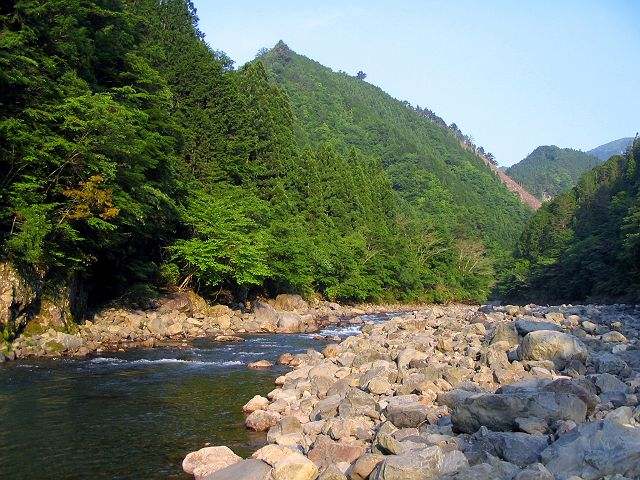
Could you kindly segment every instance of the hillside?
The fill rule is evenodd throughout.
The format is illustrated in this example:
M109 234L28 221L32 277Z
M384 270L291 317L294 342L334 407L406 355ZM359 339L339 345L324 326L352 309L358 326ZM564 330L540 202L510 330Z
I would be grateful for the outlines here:
M614 155L619 155L625 153L626 150L633 141L633 137L626 137L616 140L615 140L599 146L591 150L587 151L587 153L596 157L603 162L607 160Z
M379 88L342 72L336 72L289 49L282 41L275 47L260 57L276 83L286 91L291 102L298 125L296 132L298 143L304 146L331 144L344 151L354 148L378 159L388 173L394 189L417 210L425 221L434 226L443 235L482 240L493 253L509 251L531 212L501 182L496 173L487 167L479 156L462 145L460 141L449 129L417 113L408 103L394 99Z
M32 315L41 315L61 330L70 331L86 312L116 301L140 308L168 291L190 287L206 297L233 304L285 292L345 301L478 301L486 298L495 280L495 259L509 251L531 213L455 134L361 80L335 73L288 50L273 52L264 59L272 74L258 61L235 70L232 59L204 42L193 3L181 0L124 2L72 1L25 2L0 13L0 32L7 44L0 58L3 87L0 96L0 270L12 272L33 290L28 313L13 310L0 320L0 335L7 341L22 333Z
M547 200L570 188L575 185L582 174L601 163L596 157L580 151L568 148L560 148L556 146L540 146L520 162L508 168L506 173L538 198L542 200Z
M616 156L585 174L574 188L558 196L539 210L528 224L518 244L517 258L510 276L502 282L503 293L531 301L556 301L569 302L591 300L620 300L634 302L640 301L640 179L640 141L636 140L632 149L624 156Z

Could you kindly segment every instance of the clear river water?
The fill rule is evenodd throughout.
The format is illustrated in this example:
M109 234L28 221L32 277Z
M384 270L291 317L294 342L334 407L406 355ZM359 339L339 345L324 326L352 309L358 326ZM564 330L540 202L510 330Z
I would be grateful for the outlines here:
M240 456L247 456L265 442L265 435L247 431L244 427L243 405L255 394L265 395L274 388L274 379L287 370L277 366L268 370L248 370L245 364L260 359L276 360L283 352L300 353L310 348L321 349L329 340L320 340L313 334L272 334L247 336L244 342L219 343L199 338L179 346L138 349L83 359L25 360L0 364L0 479L24 480L54 480L189 479L181 470L181 461L187 453L207 445L227 445ZM359 328L351 326L326 329L319 334L344 337L357 333ZM381 321L389 315L370 316L368 320Z

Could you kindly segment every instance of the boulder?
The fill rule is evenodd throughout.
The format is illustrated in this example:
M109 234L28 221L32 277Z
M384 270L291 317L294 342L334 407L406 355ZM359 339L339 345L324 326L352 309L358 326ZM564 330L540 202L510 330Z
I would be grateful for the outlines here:
M338 407L338 412L341 417L358 416L367 416L371 418L379 418L379 414L377 410L377 403L372 395L368 394L357 388L351 388L347 393L344 399L340 403Z
M278 312L277 330L280 332L287 333L294 333L299 332L303 330L302 325L302 320L301 316L296 313L290 312Z
M266 431L270 428L277 424L281 417L279 414L271 411L260 410L256 410L249 415L245 420L245 426L250 429L259 432Z
M482 425L494 431L511 431L517 428L517 419L533 417L542 420L548 424L558 420L572 420L578 423L585 421L587 406L578 396L570 393L562 393L540 390L533 391L519 391L508 393L482 394L475 394L462 399L454 406L451 417L454 429L464 433L475 433Z
M266 360L259 360L254 362L250 362L247 366L248 368L253 369L264 369L269 368L273 366L273 362Z
M195 476L196 480L204 479L210 474L234 464L243 459L237 455L226 446L215 446L213 447L206 447L197 451L189 453L182 462L182 467L186 474L190 474Z
M243 460L206 476L201 480L271 480L271 466L261 460L253 459L246 460Z
M539 463L534 464L529 466L517 474L514 480L555 480L553 474L543 465Z
M398 428L417 427L428 418L429 409L424 405L418 402L418 397L415 395L403 395L399 396L391 397L385 410L385 414L388 420Z
M628 339L621 333L616 331L611 331L606 333L601 336L601 340L604 342L610 342L627 343Z
M518 334L513 324L511 323L500 323L495 326L491 340L490 344L496 344L500 342L506 342L507 345L511 347L517 346L519 342Z
M269 404L269 400L266 398L259 395L256 395L251 399L243 406L243 411L246 413L251 413L257 410L262 410L266 409Z
M480 463L486 461L489 455L497 457L505 461L512 463L521 467L529 465L535 462L539 461L541 452L549 445L548 437L544 435L532 435L520 432L494 432L489 430L485 427L482 427L469 438L463 452L472 463Z
M372 453L365 453L356 460L349 472L349 480L363 480L367 479L380 463L384 460L385 456L383 455Z
M327 467L332 464L338 462L343 462L352 463L366 452L364 444L350 444L342 442L336 442L323 435L316 440L308 454L308 458L314 462L319 467Z
M557 480L565 480L573 476L577 476L584 480L593 480L600 479L606 476L619 474L629 478L640 478L640 427L620 423L609 418L580 425L562 436L541 453L542 462L551 473L555 475Z
M524 336L532 332L543 330L552 331L557 331L561 332L562 328L558 325L550 322L540 321L522 319L515 322L515 327L519 335Z
M443 466L443 453L439 446L432 446L420 451L413 451L407 454L387 456L379 465L371 476L371 480L429 480L439 478L441 470Z
M309 310L309 305L300 295L292 294L278 294L274 300L270 302L273 307L278 310L289 311L305 311Z
M519 347L519 355L522 360L548 360L553 362L557 368L563 368L566 364L572 360L577 360L583 363L586 361L588 353L586 346L574 336L560 332L547 330L539 330L527 334L523 339Z
M251 457L254 459L261 460L269 465L273 466L279 461L291 454L292 450L291 448L278 445L268 444L254 452Z
M269 304L260 301L256 301L253 306L253 315L255 320L258 324L260 329L266 331L275 331L278 324L279 316L277 311Z
M315 480L319 471L317 466L311 461L299 452L293 452L274 464L272 474L273 480Z

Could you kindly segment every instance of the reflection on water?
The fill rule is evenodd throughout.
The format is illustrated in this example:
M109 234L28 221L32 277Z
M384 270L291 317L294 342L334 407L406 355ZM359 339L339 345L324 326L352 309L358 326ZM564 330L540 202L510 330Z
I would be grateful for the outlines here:
M0 365L0 478L39 480L160 479L177 479L190 478L182 473L180 465L185 454L207 444L226 445L242 456L247 456L264 442L264 435L246 431L241 406L255 394L265 394L273 389L274 378L286 371L279 367L268 370L247 370L246 364L259 358L274 360L283 352L302 352L309 348L321 349L324 343L313 335L253 335L244 342L221 344L202 339L191 342L187 346L136 350L81 360L28 360ZM356 327L326 329L322 334L346 336L358 332Z

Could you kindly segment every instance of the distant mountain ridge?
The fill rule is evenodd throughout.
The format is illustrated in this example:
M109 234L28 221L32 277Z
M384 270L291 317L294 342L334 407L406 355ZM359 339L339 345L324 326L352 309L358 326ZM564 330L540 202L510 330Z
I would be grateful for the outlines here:
M548 146L539 146L523 160L507 169L507 174L523 186L541 200L548 200L573 187L577 182L582 174L600 164L601 160L594 155L570 148L561 148L554 145Z
M586 152L600 159L603 162L607 161L611 156L616 155L624 154L629 147L633 141L633 137L627 137L615 140L599 146L591 150Z

